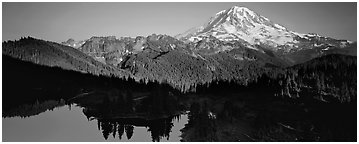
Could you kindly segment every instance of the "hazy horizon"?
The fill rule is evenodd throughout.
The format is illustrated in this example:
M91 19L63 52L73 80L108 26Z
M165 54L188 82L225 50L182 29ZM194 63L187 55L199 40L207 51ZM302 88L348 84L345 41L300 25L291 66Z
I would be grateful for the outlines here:
M31 36L42 39L59 42L65 41L70 38L77 40L82 40L87 39L93 36L117 36L115 37L128 36L132 37L141 36L147 36L151 34L166 34L172 36L186 31L191 28L205 24L213 15L222 10L227 9L233 6L243 6L248 8L259 14L268 18L274 22L284 26L290 30L302 33L317 33L321 35L338 39L344 39L356 41L357 37L356 30L357 32L357 3L343 3L280 3L276 2L268 3L245 3L221 2L193 3L185 2L179 3L171 2L165 3L161 2L149 3L144 2L138 3L127 3L123 2L117 3L28 3L3 2L3 28L2 41L19 39L21 37Z

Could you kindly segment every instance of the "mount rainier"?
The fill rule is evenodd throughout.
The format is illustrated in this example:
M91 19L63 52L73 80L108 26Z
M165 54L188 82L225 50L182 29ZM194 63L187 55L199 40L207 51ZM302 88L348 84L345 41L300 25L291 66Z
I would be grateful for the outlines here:
M178 39L186 41L197 42L212 35L219 40L226 41L238 40L243 41L252 46L260 46L265 47L274 51L282 51L286 53L293 52L304 49L311 49L316 47L327 46L324 48L337 47L343 48L353 43L353 42L346 40L336 40L332 38L321 36L317 34L303 34L289 30L283 26L274 22L263 16L256 13L245 7L234 6L229 9L220 11L210 18L208 22L201 26L193 28L181 34L174 36Z

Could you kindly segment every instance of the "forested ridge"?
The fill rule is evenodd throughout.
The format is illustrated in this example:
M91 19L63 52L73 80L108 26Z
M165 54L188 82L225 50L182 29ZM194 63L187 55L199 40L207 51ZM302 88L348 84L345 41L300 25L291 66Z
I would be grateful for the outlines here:
M146 38L140 37L136 38L138 43L142 44L142 49L121 56L122 59L118 65L104 64L76 49L52 42L40 40L30 37L21 39L17 41L11 41L3 42L3 54L25 61L29 61L38 64L52 67L55 66L63 69L81 72L99 76L104 76L118 78L127 80L132 79L137 82L145 84L150 83L159 83L168 84L174 88L183 92L195 92L199 87L203 88L219 82L227 82L237 85L246 86L257 83L270 83L278 93L275 95L287 96L295 98L301 93L305 92L309 93L313 96L317 94L324 95L328 95L337 98L341 101L349 101L356 98L356 57L340 55L335 54L321 57L305 63L286 68L288 65L277 55L264 49L256 50L248 48L239 43L231 42L224 43L218 42L214 39L203 41L200 45L186 44L168 36L156 35L152 35ZM209 46L217 48L231 47L227 50L219 51L208 49ZM123 45L126 50L131 50L128 45ZM321 100L327 99L321 96L317 98ZM127 43L135 47L136 43L129 43ZM131 41L129 38L122 41ZM263 81L264 77L268 81ZM102 38L93 38L97 40Z
M78 71L84 73L89 73L94 75L115 76L120 78L124 77L128 77L128 75L125 71L119 70L107 65L101 63L95 60L91 57L71 47L62 45L57 43L37 39L30 37L25 38L21 38L20 40L3 42L2 53L6 55L25 61L29 61L38 64L52 67L56 66L67 70L71 70Z
M322 101L329 102L337 101L345 102L356 101L357 91L356 93L357 81L357 58L354 56L349 56L337 54L333 54L331 55L323 56L301 64L296 65L286 69L279 81L280 87L282 88L279 95L283 95L291 97L312 96L317 99Z

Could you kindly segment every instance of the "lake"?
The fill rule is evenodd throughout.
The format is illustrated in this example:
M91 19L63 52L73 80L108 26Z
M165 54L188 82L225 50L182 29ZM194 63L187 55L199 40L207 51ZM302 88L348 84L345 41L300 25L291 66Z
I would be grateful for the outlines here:
M126 131L119 139L119 133L115 133L115 137L113 137L113 131L107 139L104 138L103 129L98 130L98 120L94 119L89 121L83 113L84 108L73 104L64 106L57 107L52 110L48 110L37 115L23 118L19 117L3 118L3 142L14 141L24 142L29 141L52 141L77 142L100 141L107 141L142 142L153 141L149 127L145 125L141 126L131 125L133 128L133 133L129 139L126 135ZM181 133L180 131L188 121L187 115L182 113L178 118L171 121L173 125L170 130L168 137L160 137L159 141L179 142Z
M40 141L70 142L109 141L129 141L136 142L167 141L173 142L186 141L202 141L214 134L212 130L219 129L223 126L232 127L231 124L224 121L223 117L234 117L230 115L219 116L221 122L217 122L217 115L226 109L224 105L227 100L222 98L215 100L205 95L189 94L184 95L164 89L138 90L133 90L113 88L81 88L71 91L78 91L75 93L63 92L64 90L34 88L27 89L18 93L14 91L14 95L5 95L5 99L3 113L3 141L31 141L35 142ZM240 139L249 141L243 135L230 140L237 141ZM248 124L242 122L240 126L247 127ZM22 97L20 100L16 97Z

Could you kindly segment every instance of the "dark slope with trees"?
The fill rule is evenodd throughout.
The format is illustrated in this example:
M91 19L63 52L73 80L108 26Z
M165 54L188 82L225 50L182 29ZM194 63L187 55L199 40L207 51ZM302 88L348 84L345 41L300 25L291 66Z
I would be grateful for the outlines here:
M336 54L332 54L314 59L310 61L290 67L286 71L279 79L281 90L279 95L282 95L295 98L302 96L312 97L322 101L329 102L333 102L337 101L344 102L356 101L357 95L356 89L357 85L357 57L353 56L349 56Z
M300 141L356 141L357 111L357 57L337 54L332 54L310 60L310 61L287 68L284 73L280 74L276 80L272 80L269 84L278 88L274 95L283 98L268 104L259 119L266 124L270 123L277 122L278 126L262 128L262 132L257 134L258 138L262 138L266 141L272 141L271 138L280 139L274 141L279 141L292 133L300 135ZM284 139L282 141L288 141Z
M60 67L67 70L72 70L84 73L89 73L95 75L115 76L120 78L129 76L125 71L119 70L107 65L101 63L95 60L91 57L71 47L63 45L56 43L37 39L30 37L25 38L21 38L20 40L3 42L2 53L6 55L25 61L29 61L41 65L53 67Z
M65 105L61 101L69 99L79 93L79 89L85 87L89 88L94 87L111 87L112 79L108 77L100 76L95 76L91 74L86 74L70 70L65 70L59 67L51 67L35 64L31 62L23 61L6 55L2 55L3 77L3 117L14 116L28 116L35 115L58 106ZM21 112L20 109L27 109ZM59 102L57 105L55 101Z

